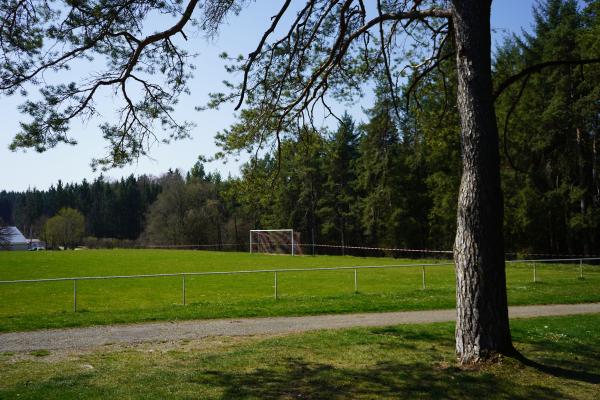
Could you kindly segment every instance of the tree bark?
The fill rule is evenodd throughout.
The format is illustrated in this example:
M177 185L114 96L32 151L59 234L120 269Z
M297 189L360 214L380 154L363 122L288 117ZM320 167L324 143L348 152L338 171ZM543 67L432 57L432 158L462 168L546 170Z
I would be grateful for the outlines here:
M503 203L500 174L499 141L492 93L491 66L491 45L490 22L491 0L453 0L452 17L455 38L458 79L457 103L461 119L461 144L463 168L458 202L457 229L454 250L456 269L457 322L456 327L456 351L461 364L484 361L499 354L507 354L513 351L508 316L503 238Z

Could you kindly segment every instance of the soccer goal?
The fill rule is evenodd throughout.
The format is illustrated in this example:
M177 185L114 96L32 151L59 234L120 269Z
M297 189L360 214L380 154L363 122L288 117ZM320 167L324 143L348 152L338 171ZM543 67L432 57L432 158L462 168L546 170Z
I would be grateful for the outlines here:
M250 230L249 243L249 247L250 253L288 254L295 255L301 254L300 235L292 229L271 229L267 230Z

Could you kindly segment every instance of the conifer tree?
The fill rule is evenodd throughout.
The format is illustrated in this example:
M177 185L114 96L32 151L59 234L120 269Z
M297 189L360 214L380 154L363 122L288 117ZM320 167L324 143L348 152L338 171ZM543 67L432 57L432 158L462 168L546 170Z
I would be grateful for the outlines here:
M340 244L343 250L344 245L360 243L361 232L356 213L357 194L356 183L357 176L356 169L358 154L359 134L356 129L354 119L346 112L341 118L338 127L329 138L326 149L324 164L324 172L326 179L323 189L323 195L319 202L318 214L322 221L321 231L326 241Z

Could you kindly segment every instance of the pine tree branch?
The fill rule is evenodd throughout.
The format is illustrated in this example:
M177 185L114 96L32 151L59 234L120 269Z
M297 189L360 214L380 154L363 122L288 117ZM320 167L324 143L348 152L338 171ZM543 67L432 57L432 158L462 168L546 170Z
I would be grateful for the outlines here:
M533 65L524 69L518 73L510 77L502 82L495 91L493 95L494 102L506 89L519 80L532 74L541 72L544 68L566 65L583 65L596 63L600 63L600 58L593 58L595 59L571 60L557 60L545 62Z

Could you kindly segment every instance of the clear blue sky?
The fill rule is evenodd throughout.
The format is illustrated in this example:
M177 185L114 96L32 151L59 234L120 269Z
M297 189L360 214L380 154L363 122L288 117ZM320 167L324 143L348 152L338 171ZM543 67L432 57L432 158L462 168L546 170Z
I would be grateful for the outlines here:
M218 150L214 144L214 134L229 126L234 120L231 107L201 112L194 111L194 106L205 104L208 92L223 91L221 81L228 78L218 54L225 51L232 55L247 54L255 48L261 34L268 25L278 2L274 1L260 1L247 7L239 17L229 18L229 24L215 41L209 43L201 37L190 38L194 51L201 55L196 62L198 68L191 86L192 96L182 99L176 111L179 118L194 121L197 125L191 139L173 143L169 145L157 144L153 148L149 158L141 158L133 165L103 173L107 178L118 179L123 176L149 174L158 176L170 168L190 169L199 155L212 155ZM73 123L72 134L80 143L76 146L61 145L42 154L31 151L10 152L8 146L13 136L18 130L18 122L22 117L17 110L17 105L23 101L16 97L0 98L0 178L0 190L24 190L28 188L46 189L60 179L64 182L79 182L84 178L91 180L101 173L91 171L90 159L105 155L105 144L97 127L99 121L91 121L86 124ZM519 32L522 28L528 30L532 23L532 6L535 0L495 0L493 4L492 23L495 43L509 32ZM218 170L224 175L237 175L240 163L230 159L226 164L217 161L206 166L208 171ZM100 106L104 118L109 120L113 117L110 97Z

